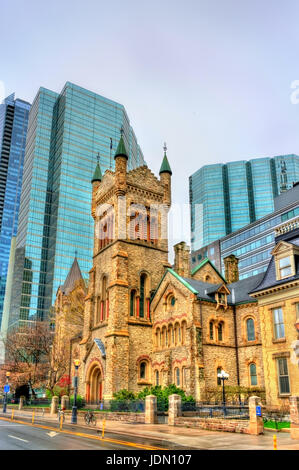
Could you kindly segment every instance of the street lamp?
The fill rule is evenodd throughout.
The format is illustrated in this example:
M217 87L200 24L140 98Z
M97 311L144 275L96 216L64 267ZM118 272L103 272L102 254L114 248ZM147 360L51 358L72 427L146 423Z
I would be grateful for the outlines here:
M75 359L74 362L75 369L74 386L74 400L72 409L71 424L77 424L77 402L76 404L77 399L78 379L78 369L80 365L80 361L79 359Z
M3 409L3 413L6 413L7 401L7 395L9 391L9 387L8 382L10 374L10 372L6 372L6 384L4 388L4 392Z
M225 392L224 381L228 379L230 375L223 370L221 370L221 372L217 374L218 377L221 381L222 379L223 391L223 405L224 415L226 415L226 411L225 404L226 406L225 396Z

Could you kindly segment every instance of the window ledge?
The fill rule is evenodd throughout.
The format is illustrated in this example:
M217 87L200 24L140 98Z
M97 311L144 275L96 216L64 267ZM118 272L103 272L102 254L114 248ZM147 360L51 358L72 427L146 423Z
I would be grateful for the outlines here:
M153 384L146 379L138 379L137 382L138 385L151 385Z
M272 339L272 343L276 344L277 343L282 343L286 342L286 338L284 337L285 338Z

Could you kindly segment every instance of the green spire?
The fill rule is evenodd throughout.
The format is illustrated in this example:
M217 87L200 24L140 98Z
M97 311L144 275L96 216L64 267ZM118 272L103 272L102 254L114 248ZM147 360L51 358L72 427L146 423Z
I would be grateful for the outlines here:
M124 143L123 136L123 128L121 128L121 135L116 152L114 158L116 158L118 156L125 156L128 160L128 156L126 148Z
M166 153L167 149L166 144L165 142L163 149L164 149L164 156L161 167L159 173L159 174L168 172L171 176L172 174L172 173L167 157Z
M99 153L98 155L98 159L96 168L92 178L91 183L92 183L96 181L101 181L102 179L102 174L99 163Z

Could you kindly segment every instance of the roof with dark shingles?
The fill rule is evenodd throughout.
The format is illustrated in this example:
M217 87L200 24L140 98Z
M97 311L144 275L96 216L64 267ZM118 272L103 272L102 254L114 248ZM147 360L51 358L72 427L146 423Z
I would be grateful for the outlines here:
M273 287L281 285L291 281L299 279L299 256L295 255L295 262L296 274L292 276L279 280L276 279L276 275L275 260L273 255L271 259L267 269L260 283L254 288L249 292L253 293Z
M76 281L83 279L81 271L76 256L65 281L61 288L64 294L68 295L71 292L75 285Z
M249 302L253 302L256 300L249 296L249 292L257 286L261 281L265 273L260 273L260 274L240 280L234 283L228 284L225 286L230 290L231 294L227 297L228 304L235 305L241 303ZM188 278L183 278L184 281L188 283L191 287L197 291L197 298L210 301L215 301L213 294L224 284L217 284L217 285L209 283Z

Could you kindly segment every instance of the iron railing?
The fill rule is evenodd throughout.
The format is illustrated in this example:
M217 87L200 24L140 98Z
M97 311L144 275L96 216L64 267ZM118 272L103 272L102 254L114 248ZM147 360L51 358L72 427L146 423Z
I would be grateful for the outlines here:
M192 412L192 415L197 417L204 418L218 418L241 419L249 419L249 408L246 406L235 406L223 404L219 406L213 405L204 405L201 403L194 403L182 402L182 414Z

